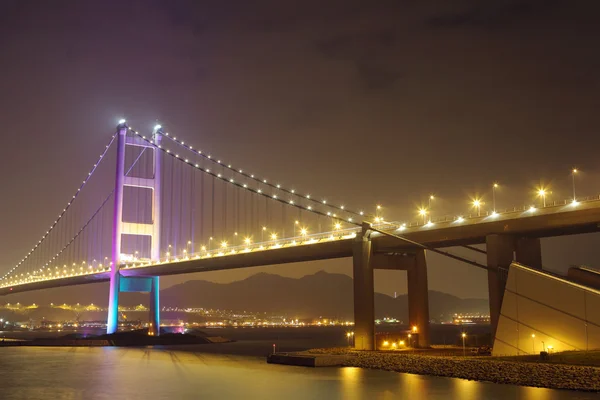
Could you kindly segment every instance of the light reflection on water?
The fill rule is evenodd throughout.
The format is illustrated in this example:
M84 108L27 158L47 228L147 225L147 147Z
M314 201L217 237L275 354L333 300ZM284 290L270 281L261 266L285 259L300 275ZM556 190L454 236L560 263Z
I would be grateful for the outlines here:
M354 368L305 368L265 364L264 358L225 354L200 352L210 345L202 345L185 351L162 348L0 348L0 398L7 400L20 399L69 399L145 399L305 399L459 399L464 400L487 399L524 399L545 400L598 398L594 394L519 387L469 381Z

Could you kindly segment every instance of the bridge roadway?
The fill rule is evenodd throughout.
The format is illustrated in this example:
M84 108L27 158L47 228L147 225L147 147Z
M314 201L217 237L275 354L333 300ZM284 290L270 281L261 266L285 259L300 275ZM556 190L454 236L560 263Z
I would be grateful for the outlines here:
M379 228L433 248L485 244L487 235L506 234L521 237L541 238L595 232L600 231L600 200L592 200L576 204L566 204L530 210L503 213L492 216L484 216L441 222L430 225L420 225L398 229L398 225L383 225ZM353 255L353 243L355 235L360 232L360 227L344 231L344 235L331 239L322 239L309 244L304 238L294 238L280 240L281 247L276 248L272 246L261 250L254 248L261 243L256 243L251 251L239 251L234 254L225 254L221 256L204 257L136 266L123 266L120 273L125 276L160 276L261 266L348 257ZM92 274L84 274L50 279L0 288L0 295L57 287L109 281L109 271ZM374 253L414 253L415 246L395 238L374 233L372 237L372 248ZM293 239L300 244L290 244Z

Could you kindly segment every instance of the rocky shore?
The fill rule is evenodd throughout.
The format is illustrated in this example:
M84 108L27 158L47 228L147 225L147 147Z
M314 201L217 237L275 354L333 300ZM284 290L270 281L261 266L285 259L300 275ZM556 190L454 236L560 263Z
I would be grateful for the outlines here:
M402 353L354 351L350 351L343 349L315 349L312 353L351 354L344 364L346 366L375 369L416 374L449 377L516 385L548 388L593 391L600 391L600 368L594 367L543 363L536 363L492 360L485 357L453 357L418 355Z

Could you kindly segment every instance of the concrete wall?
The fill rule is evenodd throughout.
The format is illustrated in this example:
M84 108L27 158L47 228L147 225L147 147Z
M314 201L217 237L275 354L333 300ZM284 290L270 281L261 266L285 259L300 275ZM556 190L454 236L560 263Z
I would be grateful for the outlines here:
M526 267L514 262L510 267L493 349L493 355L518 355L537 353L550 347L551 352L573 350L588 350L600 348L600 291L579 285L539 270Z

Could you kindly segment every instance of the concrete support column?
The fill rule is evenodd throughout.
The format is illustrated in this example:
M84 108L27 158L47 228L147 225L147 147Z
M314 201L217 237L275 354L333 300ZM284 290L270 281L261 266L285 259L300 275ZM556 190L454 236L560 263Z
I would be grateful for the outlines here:
M514 259L515 241L513 237L508 235L490 235L486 237L488 275L488 283L490 311L492 340L495 338L507 276L507 272Z
M430 347L429 326L429 309L428 292L427 267L425 250L420 249L416 251L414 265L407 270L409 317L410 329L413 330L415 326L418 339L417 343L413 343L418 347Z
M374 275L373 266L371 262L372 250L371 240L367 236L359 236L353 244L353 274L354 296L354 345L356 349L365 350L374 350L375 346L375 333L374 290Z
M160 288L158 275L151 278L152 281L150 295L150 326L149 331L150 335L156 336L160 336L160 303L159 292Z
M110 334L116 333L118 329L118 313L120 282L120 272L119 274L122 233L123 205L123 194L125 167L125 153L127 126L123 124L118 125L117 142L117 153L114 198L112 241L112 248L111 259L112 263L110 271L109 302L107 321L107 333Z
M516 244L515 253L516 261L519 263L532 268L542 269L542 263L541 242L539 238L530 238L525 237L517 239Z

